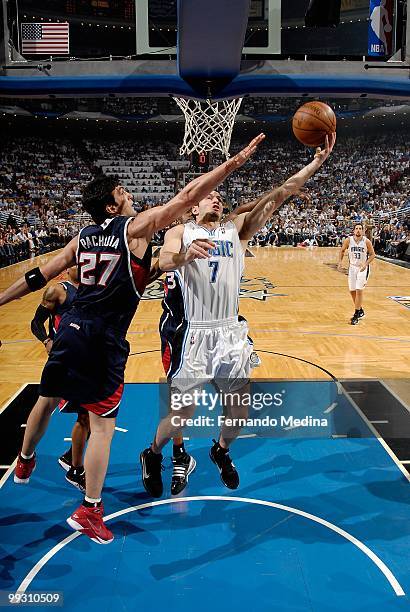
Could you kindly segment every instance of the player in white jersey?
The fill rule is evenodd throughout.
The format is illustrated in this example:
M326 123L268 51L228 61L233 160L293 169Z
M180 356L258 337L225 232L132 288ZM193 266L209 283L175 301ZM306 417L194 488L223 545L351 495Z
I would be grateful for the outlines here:
M167 375L171 390L171 411L160 421L153 444L140 454L144 487L154 497L159 497L163 490L161 471L162 449L169 440L179 434L187 419L192 417L195 411L195 395L205 384L212 381L221 392L231 394L224 406L225 420L232 419L233 424L223 423L219 439L210 450L210 457L218 467L222 481L228 488L235 489L239 486L239 475L229 456L229 444L237 438L241 429L239 422L248 416L247 402L241 401L245 393L249 393L250 357L254 348L248 337L247 321L238 315L240 283L244 264L244 254L248 242L290 195L299 193L305 183L322 165L332 151L335 141L335 134L326 139L326 148L322 151L318 149L312 162L277 188L263 195L252 210L222 224L223 203L220 194L213 191L192 209L196 221L174 227L167 232L160 254L160 268L167 273L168 287L178 286L184 311L183 321L162 354L166 355ZM195 463L188 454L188 471ZM174 408L184 394L184 405ZM194 401L186 405L187 396L193 397Z
M160 321L159 329L160 333L162 358L165 374L169 374L171 362L171 353L175 357L178 352L178 342L182 340L185 319L184 302L180 284L176 276L176 272L167 272L164 282L164 298L162 302L163 312ZM182 432L173 438L173 451L172 456L173 470L171 482L171 494L175 495L181 492L186 486L190 473L194 470L196 463L194 459L188 455L185 449ZM224 224L228 221L232 221L239 215L246 212L250 212L266 194L239 206L227 214L223 219ZM196 222L191 210L182 217L180 223ZM250 360L253 367L260 365L260 358L255 351L250 355ZM163 274L158 261L155 265L154 276L156 279Z
M352 325L356 325L365 314L363 308L363 292L370 274L370 264L375 258L375 254L373 246L371 242L364 234L364 228L362 223L357 223L354 227L353 235L345 239L342 245L339 257L338 270L342 271L342 262L346 251L348 251L349 261L348 284L355 308L355 311L350 321Z

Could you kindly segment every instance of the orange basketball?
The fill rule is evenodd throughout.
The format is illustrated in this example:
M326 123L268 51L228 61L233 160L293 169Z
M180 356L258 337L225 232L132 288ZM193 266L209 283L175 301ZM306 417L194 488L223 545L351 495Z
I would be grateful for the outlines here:
M305 104L298 109L293 117L292 123L292 127L294 134L299 141L303 144L310 147L317 147L324 143L326 135L336 131L336 117L334 112L331 107L324 103L319 101L313 101Z

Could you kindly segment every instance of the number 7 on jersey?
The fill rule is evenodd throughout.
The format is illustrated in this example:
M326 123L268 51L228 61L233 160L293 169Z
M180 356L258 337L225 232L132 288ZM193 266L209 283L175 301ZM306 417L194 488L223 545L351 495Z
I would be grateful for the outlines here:
M217 276L219 267L219 261L208 261L210 269L211 267L211 271L210 282L215 284Z

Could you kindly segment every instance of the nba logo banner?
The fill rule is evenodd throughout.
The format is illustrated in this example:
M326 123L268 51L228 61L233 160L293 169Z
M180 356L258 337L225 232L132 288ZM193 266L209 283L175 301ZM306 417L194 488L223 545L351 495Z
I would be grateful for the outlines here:
M386 56L392 54L393 10L393 0L370 0L370 11L368 35L368 56Z

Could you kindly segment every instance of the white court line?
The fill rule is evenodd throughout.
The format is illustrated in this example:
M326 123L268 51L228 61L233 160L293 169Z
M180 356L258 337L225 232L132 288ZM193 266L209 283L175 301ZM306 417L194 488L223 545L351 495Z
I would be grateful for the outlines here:
M252 433L250 434L246 434L240 435L239 434L238 439L242 439L249 438L257 437L257 435L256 433Z
M403 466L404 465L410 464L410 460L404 460L400 462Z
M65 437L64 440L64 442L71 442L72 440L72 438L70 437Z
M337 406L337 402L333 402L328 408L324 410L324 414L327 414L333 411Z
M371 420L370 423L375 424L387 424L390 422L387 420Z
M21 424L20 427L22 428L26 428L26 424L24 423L25 424Z
M295 429L300 427L300 425L289 425L291 426L284 427L285 432L286 431Z
M404 596L405 594L400 584L392 572L376 554L362 542L346 531L330 522L322 518L299 509L268 501L258 499L237 497L219 496L196 496L183 498L161 500L142 504L137 506L132 506L116 512L105 517L104 522L123 515L148 508L176 503L198 501L218 501L248 503L277 509L297 515L312 521L325 527L336 533L355 546L367 556L378 568L384 575L390 584L397 596ZM82 534L75 532L63 540L47 552L34 566L22 581L16 591L18 593L24 593L37 575L50 559L67 544Z
M120 427L118 427L116 425L115 430L117 431L124 432L124 433L128 432L128 430Z
M15 468L17 461L17 456L16 458L7 471L0 480L0 489L2 488L9 477L13 472Z
M27 385L31 383L24 383L11 398L0 408L0 414L5 411L5 410L14 400L27 386Z
M335 439L342 438L347 438L347 434L332 434L331 437Z
M0 465L0 469L7 469L11 467L10 465Z
M28 385L33 383L24 383L18 390L0 409L0 414L5 411L5 410L12 402ZM17 456L12 464L8 468L6 472L0 480L0 489L2 488L9 477L13 472L15 468L17 461ZM20 426L23 427L23 425Z
M405 476L406 480L410 482L410 475L407 471L403 466L398 458L392 450L387 444L380 436L379 433L367 418L355 402L348 394L343 388L343 392L345 396L366 424L375 437L403 474Z
M362 394L365 392L363 391L349 391L349 394Z

